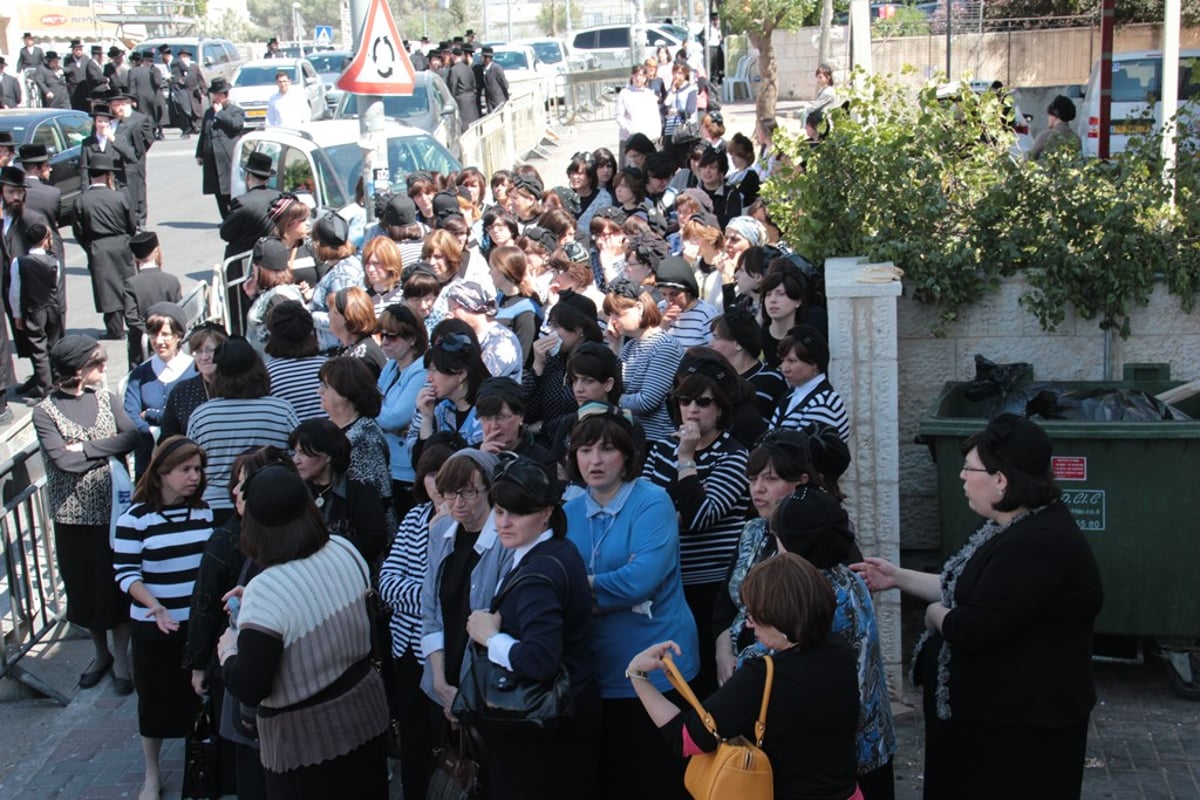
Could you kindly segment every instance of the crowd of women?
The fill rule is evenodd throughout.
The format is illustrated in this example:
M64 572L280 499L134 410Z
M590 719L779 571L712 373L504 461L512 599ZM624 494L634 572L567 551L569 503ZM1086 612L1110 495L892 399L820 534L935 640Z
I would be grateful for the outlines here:
M386 797L391 754L406 797L425 798L438 746L472 729L486 796L500 798L681 796L686 758L716 747L718 739L658 671L667 653L703 699L723 738L752 734L765 679L761 656L774 656L771 725L765 740L778 798L892 798L896 735L870 591L899 587L930 603L919 671L927 692L929 797L1077 796L1091 695L1086 649L1101 594L1091 555L1049 480L1049 440L1032 422L1003 418L966 444L962 476L970 505L987 521L940 578L861 555L838 482L852 460L847 409L828 377L829 349L819 273L781 242L757 188L773 125L758 125L760 152L740 133L725 144L719 115L704 115L702 142L659 150L628 137L624 166L606 149L573 157L563 186L550 189L535 169L410 176L408 191L380 199L379 220L357 241L336 213L313 220L302 202L285 195L270 209L278 234L258 241L248 276L245 338L208 323L185 331L182 312L170 303L150 308L151 359L135 369L122 402L105 391L105 350L89 336L67 335L50 352L56 388L33 415L44 452L70 621L91 631L97 654L79 683L92 688L110 671L118 694L136 693L147 768L142 798L159 796L161 739L188 734L202 696L216 708L241 798ZM510 686L556 686L563 703L544 725L495 721L475 696L485 672ZM136 454L132 506L112 508L123 455ZM1037 770L1007 769L1036 757Z

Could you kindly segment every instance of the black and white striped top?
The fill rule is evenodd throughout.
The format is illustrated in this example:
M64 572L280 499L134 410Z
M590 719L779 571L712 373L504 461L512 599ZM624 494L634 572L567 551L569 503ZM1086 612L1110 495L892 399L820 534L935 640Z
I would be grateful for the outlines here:
M822 423L836 428L844 442L849 440L849 419L842 399L822 374L798 387L781 398L771 421L771 428L779 428L806 431L816 423Z
M683 356L683 349L674 338L657 328L653 328L646 331L640 339L627 339L618 357L622 364L624 392L620 399L620 406L631 411L644 430L648 441L667 440L674 429L668 413L666 402L674 380L675 373Z
M679 480L677 466L677 444L673 441L661 441L651 446L641 476L667 490L680 516L680 552L683 585L719 582L725 578L745 522L749 505L749 483L746 471L748 451L726 430L711 445L695 453L696 472Z
M788 391L787 383L778 372L767 368L762 362L757 362L750 369L741 374L741 378L750 384L755 392L755 400L756 406L765 421L770 421L780 400Z
M327 418L327 415L321 406L318 372L327 359L323 354L304 358L271 359L266 365L271 387L270 395L287 401L292 407L299 421Z
M681 313L666 331L685 349L695 346L708 346L712 341L711 322L720 313L715 307L704 300L698 300L693 307Z
M390 621L392 652L395 657L402 657L411 648L420 663L424 663L424 655L421 649L421 608L420 603L422 586L428 567L428 550L429 524L434 511L432 502L425 502L411 509L401 523L379 574L379 593L393 611Z
M288 438L299 422L290 404L276 397L267 396L253 399L217 398L204 403L191 414L186 435L207 453L205 501L213 509L227 509L233 507L228 487L233 462L245 449L270 445L286 450Z
M187 622L190 616L191 598L205 545L213 532L212 513L207 507L170 506L157 513L145 503L138 503L119 517L114 543L113 566L116 580L121 590L127 593L135 581L141 581L176 622ZM147 608L131 598L130 617L134 622L155 622Z

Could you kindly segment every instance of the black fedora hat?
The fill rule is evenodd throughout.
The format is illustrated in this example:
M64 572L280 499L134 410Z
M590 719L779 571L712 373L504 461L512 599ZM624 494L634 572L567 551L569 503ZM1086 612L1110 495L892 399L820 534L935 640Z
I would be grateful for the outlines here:
M111 119L114 115L109 105L105 103L98 103L93 105L90 113L93 118L103 116Z
M0 168L0 185L6 185L25 188L25 171L12 165Z
M227 80L221 77L217 77L212 80L208 89L208 94L228 93L230 90L230 86Z
M19 158L23 165L39 164L48 161L49 157L45 145L41 144L28 144L22 145L18 148Z
M252 152L249 156L244 167L245 171L250 174L260 177L267 178L273 176L276 172L271 158L268 154L261 152Z
M106 153L99 153L94 155L89 159L87 167L90 174L106 173L111 173L116 171L116 164L114 159Z

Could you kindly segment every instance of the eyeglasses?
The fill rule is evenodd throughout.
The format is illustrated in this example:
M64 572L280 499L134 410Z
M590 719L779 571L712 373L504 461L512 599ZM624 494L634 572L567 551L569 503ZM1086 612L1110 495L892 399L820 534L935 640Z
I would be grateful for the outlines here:
M480 423L498 423L503 424L515 419L519 415L505 412L492 415L477 415L477 418Z
M711 396L688 397L684 396L677 396L676 401L681 408L691 405L694 405L700 408L709 408L715 402L715 398Z
M970 472L981 472L986 473L990 472L987 468L983 467L977 467L969 466L965 461L962 466L961 471Z
M380 331L381 338L387 340L392 341L401 339L403 336L400 332L396 331Z
M469 502L473 502L479 497L483 490L480 487L470 486L451 492L442 493L444 498L451 501L460 499Z

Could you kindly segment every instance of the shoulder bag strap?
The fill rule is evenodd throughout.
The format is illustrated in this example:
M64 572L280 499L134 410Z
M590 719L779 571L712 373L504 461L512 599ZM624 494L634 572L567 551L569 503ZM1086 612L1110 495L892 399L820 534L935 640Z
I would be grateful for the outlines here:
M502 601L513 588L524 581L541 581L554 586L553 581L547 576L540 573L531 573L527 572L517 576L498 593L494 596L489 609L490 613L496 613ZM544 556L556 563L561 571L565 580L569 582L565 567L559 559L553 556Z
M766 675L762 698L759 715L755 725L755 735L757 747L761 748L765 734L767 713L773 684L774 665L772 656L768 655L764 657L766 665Z
M719 740L721 739L716 727L715 721L709 712L704 707L680 672L670 656L666 655L662 660L669 682L692 707L698 714L709 733Z

